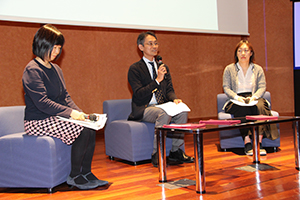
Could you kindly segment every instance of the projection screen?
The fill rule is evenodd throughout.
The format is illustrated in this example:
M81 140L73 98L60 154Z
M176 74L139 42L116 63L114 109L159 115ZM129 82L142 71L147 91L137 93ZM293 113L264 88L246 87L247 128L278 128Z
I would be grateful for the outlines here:
M171 31L188 32L211 33L243 35L249 35L248 30L248 0L153 0L151 1L141 0L54 0L49 1L43 0L0 0L0 20L41 23L47 23L71 25L122 28Z

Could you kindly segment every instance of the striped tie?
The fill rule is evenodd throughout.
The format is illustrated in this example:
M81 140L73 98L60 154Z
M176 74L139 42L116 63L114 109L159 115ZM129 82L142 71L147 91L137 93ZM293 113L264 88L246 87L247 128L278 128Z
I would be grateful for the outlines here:
M162 95L162 91L161 89L157 89L155 92L155 95L157 103L160 104L164 103L163 97ZM157 74L155 69L154 64L153 62L148 62L152 65L153 75L153 79L154 81L157 77Z

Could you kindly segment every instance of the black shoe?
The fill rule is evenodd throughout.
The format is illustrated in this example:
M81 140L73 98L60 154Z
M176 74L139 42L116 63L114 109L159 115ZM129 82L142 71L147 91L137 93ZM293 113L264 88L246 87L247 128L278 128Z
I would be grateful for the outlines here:
M152 153L151 162L154 167L158 167L158 153L157 152L153 154Z
M97 184L99 186L103 186L109 183L107 182L109 181L100 180L91 172L86 173L88 174L83 175L88 181L94 184Z
M245 146L244 150L246 155L250 156L254 155L253 154L252 144L250 143L246 143Z
M174 152L170 151L169 158L169 160L182 162L186 163L190 163L194 162L194 158L186 155L185 152L180 149L178 149L178 150Z
M73 186L74 186L80 189L84 190L93 189L99 186L97 185L99 184L93 183L92 183L86 179L83 175L79 174L81 175L78 175L72 178L73 177L68 176L67 179L67 184ZM81 182L83 179L83 183L76 183L76 179L81 179Z

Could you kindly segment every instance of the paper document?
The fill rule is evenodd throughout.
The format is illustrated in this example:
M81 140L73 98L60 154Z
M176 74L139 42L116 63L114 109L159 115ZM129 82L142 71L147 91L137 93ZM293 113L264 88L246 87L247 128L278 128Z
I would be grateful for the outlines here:
M189 107L184 103L182 102L178 104L176 104L173 102L168 102L163 104L157 105L155 106L158 107L162 109L170 116L174 116L182 112L187 112L191 111Z
M235 104L239 105L240 106L253 106L257 104L259 102L256 100L251 102L247 104L233 99L230 99L230 101L231 101Z
M104 127L107 120L107 118L106 114L94 114L97 116L98 120L96 121L92 121L88 119L85 120L85 121L70 119L72 118L66 118L58 116L56 117L60 120L72 122L83 126L89 128L96 130L99 130L103 128Z

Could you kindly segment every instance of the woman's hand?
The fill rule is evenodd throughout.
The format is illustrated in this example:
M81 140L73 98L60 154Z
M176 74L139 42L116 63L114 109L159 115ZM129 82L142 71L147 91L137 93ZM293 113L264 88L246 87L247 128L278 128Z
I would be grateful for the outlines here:
M251 102L256 100L256 97L252 96L253 97L246 97L248 98L243 97L239 97L238 100L239 101L247 104L251 103Z
M243 103L245 103L245 100L246 98L239 96L237 100Z
M85 119L84 114L85 116L85 113L77 111L78 110L72 110L71 115L70 113L71 118L76 120L80 120L84 121Z
M182 100L180 99L174 99L173 103L174 102L176 104L178 104L182 102Z
M252 96L253 97L248 97L249 99L249 103L256 100L256 97Z

